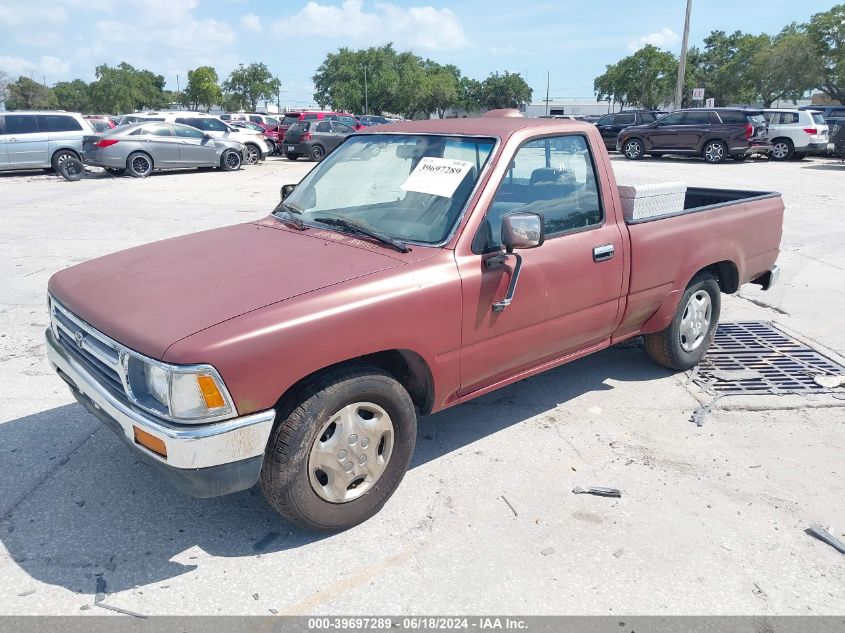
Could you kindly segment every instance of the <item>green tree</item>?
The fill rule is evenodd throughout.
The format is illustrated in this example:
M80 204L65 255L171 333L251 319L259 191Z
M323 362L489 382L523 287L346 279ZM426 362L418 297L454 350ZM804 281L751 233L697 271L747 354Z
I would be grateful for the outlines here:
M816 86L831 98L845 103L845 4L837 4L828 11L813 15L805 28L814 57L813 69L817 76Z
M172 102L169 95L164 91L165 81L163 76L155 74L148 70L139 70L123 61L115 68L104 64L95 68L96 79L90 86L91 107L98 113L117 113L168 107Z
M41 109L54 109L58 108L58 102L53 90L25 76L20 76L16 82L8 84L8 95L6 99L6 108L10 110Z
M337 110L373 113L380 114L384 112L398 113L402 109L398 93L400 85L399 55L390 43L383 46L359 50L341 48L335 53L329 53L312 78L315 87L314 100L323 107L331 107ZM366 74L366 95L365 92L365 72Z
M53 86L53 90L56 96L59 108L64 110L76 112L87 112L91 109L90 90L89 84L79 78L69 82L58 82Z
M768 45L760 47L752 58L749 69L749 80L754 89L757 99L766 107L770 107L773 102L780 100L790 100L794 103L819 82L819 76L815 71L813 50L807 33L792 23L778 35L769 39Z
M0 71L0 103L4 103L8 96L8 92L9 78L8 74L4 71Z
M678 62L672 54L650 45L646 45L631 55L622 59L615 64L607 67L605 73L595 79L594 88L598 101L611 98L623 107L630 105L650 109L656 109L672 101L678 69Z
M754 58L765 48L770 45L770 38L766 34L754 35L736 31L729 35L722 31L713 31L704 41L704 47L700 54L698 78L708 97L714 98L717 105L724 106L735 104L749 104L756 101L758 90L753 76Z
M468 112L474 112L482 109L481 83L477 80L467 77L461 77L459 83L459 92L458 105Z
M530 102L532 98L533 91L519 73L510 73L506 71L502 76L497 72L493 73L480 84L480 105L485 109L518 108Z
M454 66L442 66L430 60L424 60L423 65L423 81L421 87L422 111L436 113L440 119L444 118L447 110L460 104L460 71Z
M181 103L196 110L201 106L207 111L215 104L220 104L223 97L216 70L210 66L202 66L188 72L188 83L185 90L181 96Z
M247 106L250 111L256 111L259 101L275 99L280 87L280 80L273 76L266 64L262 63L252 63L247 66L240 64L229 76L223 84L223 90L228 94L237 96L238 100Z

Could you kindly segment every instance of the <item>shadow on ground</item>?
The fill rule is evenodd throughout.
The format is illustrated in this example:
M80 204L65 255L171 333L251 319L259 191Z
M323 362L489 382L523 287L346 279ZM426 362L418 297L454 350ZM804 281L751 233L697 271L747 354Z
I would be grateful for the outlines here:
M151 469L133 459L125 445L104 426L90 426L90 417L75 403L0 424L0 479L21 468L4 468L3 463L37 454L44 439L59 425L78 424L84 437L91 427L97 430L68 456L59 459L29 491L23 490L0 524L0 538L11 556L32 578L77 592L92 593L96 575L105 575L110 592L163 581L192 571L200 560L209 557L241 557L303 547L328 536L303 533L290 527L267 506L258 488L217 499L191 499L170 489ZM417 450L410 468L420 466L487 436L545 412L588 392L613 390L606 380L647 381L668 376L667 371L650 363L638 345L632 344L606 351L509 386L471 402L419 420ZM0 489L10 490L14 482L3 481Z

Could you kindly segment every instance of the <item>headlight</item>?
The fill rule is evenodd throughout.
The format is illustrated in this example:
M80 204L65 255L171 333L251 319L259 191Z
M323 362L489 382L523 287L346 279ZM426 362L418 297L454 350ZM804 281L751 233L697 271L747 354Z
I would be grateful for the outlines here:
M231 399L221 378L216 370L209 365L178 366L160 363L132 355L127 358L127 379L130 399L139 406L152 412L175 421L194 422L205 422L231 417L236 412Z

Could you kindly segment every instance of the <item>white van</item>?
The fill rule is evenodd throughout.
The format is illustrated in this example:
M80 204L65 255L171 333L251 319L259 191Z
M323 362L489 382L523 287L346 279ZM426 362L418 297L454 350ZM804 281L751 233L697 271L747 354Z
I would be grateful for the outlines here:
M78 113L69 113L61 111L9 111L0 113L0 170L47 168L58 170L60 164L67 158L80 159L83 136L94 132L93 127Z
M217 117L206 113L191 111L177 111L138 112L124 115L120 120L120 125L149 121L158 121L185 124L200 129L214 137L238 141L244 144L246 149L246 164L254 164L264 159L274 150L262 133L250 129L238 128L229 125Z

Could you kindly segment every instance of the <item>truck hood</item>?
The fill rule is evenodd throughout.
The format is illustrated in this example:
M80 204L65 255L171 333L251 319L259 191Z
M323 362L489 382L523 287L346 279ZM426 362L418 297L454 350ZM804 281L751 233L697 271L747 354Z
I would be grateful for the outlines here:
M63 305L95 328L131 349L160 360L169 346L186 336L264 306L332 285L401 265L402 261L383 249L335 234L330 240L324 231L309 230L304 232L282 229L276 220L242 224L152 243L91 260L56 273L49 281L49 292Z

